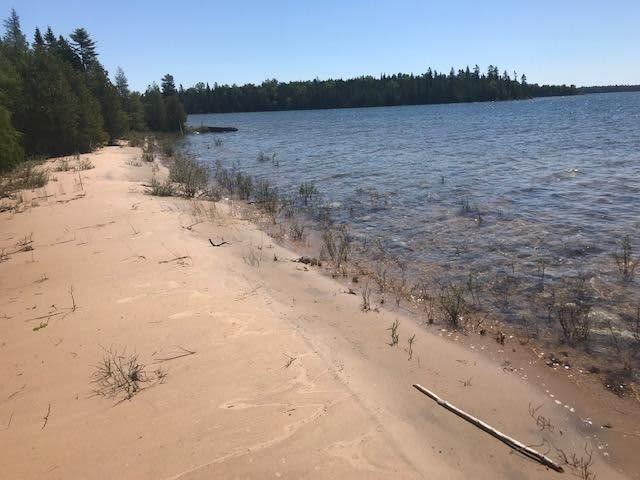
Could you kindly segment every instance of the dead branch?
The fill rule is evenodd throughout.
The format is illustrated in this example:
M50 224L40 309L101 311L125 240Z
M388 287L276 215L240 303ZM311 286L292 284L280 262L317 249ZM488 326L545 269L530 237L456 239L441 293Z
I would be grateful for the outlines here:
M230 245L230 243L225 241L223 241L217 244L215 243L210 239L209 238L209 243L214 247L219 247L226 244Z
M187 255L188 256L179 256L168 260L164 260L157 262L160 264L165 264L177 261L188 259L192 258L191 257Z
M564 472L563 468L558 464L549 458L524 444L506 435L487 424L442 399L434 393L418 384L414 384L413 387L430 398L435 401L441 406L459 416L475 426L488 433L518 452L558 472Z
M49 402L48 407L48 409L46 414L43 418L44 421L42 426L41 429L43 429L46 427L51 411L51 405Z
M286 363L283 366L284 369L289 368L297 358L298 357L295 357L288 355L285 354L286 357L288 357L288 359Z
M176 347L179 348L184 353L177 354L173 356L161 358L156 359L155 362L157 363L164 362L196 354L196 351L191 351L181 346Z

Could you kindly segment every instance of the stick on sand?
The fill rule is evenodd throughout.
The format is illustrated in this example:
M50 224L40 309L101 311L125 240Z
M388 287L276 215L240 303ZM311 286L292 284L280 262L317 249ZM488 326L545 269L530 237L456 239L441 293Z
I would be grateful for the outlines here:
M558 472L564 472L563 468L558 464L549 458L533 449L495 429L489 425L458 408L442 399L434 393L418 384L412 386L422 393L426 395L435 401L441 406L452 412L493 436L509 446L518 452Z

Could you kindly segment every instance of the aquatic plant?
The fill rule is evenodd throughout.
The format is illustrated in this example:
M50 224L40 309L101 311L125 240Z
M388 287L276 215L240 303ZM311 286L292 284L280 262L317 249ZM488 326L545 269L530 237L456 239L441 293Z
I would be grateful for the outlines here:
M467 304L464 293L465 291L465 287L460 285L450 284L442 289L439 299L440 306L446 316L446 319L450 326L454 328L459 328L463 319L463 315L467 312Z
M310 182L304 182L299 186L298 192L304 206L308 206L311 200L318 195L318 191L314 184Z
M620 243L619 250L613 254L614 259L617 265L620 274L625 281L629 281L633 279L636 268L640 262L640 258L634 258L631 240L629 235L625 235Z

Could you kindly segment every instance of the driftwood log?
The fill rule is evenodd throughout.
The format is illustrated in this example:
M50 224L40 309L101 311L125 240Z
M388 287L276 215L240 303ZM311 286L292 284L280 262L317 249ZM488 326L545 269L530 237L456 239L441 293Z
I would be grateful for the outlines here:
M558 472L563 472L563 467L546 456L518 441L508 436L480 420L467 413L444 400L434 393L418 384L414 384L413 387L435 401L441 406L462 418L501 441L516 451Z
M239 130L235 127L227 127L205 126L200 126L198 127L194 127L190 129L190 131L200 133L222 133L235 132Z

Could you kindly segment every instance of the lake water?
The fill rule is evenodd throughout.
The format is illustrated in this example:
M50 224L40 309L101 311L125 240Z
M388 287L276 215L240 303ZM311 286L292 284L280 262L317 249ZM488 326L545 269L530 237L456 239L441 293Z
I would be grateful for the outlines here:
M338 219L349 223L357 237L380 238L392 253L409 261L413 268L423 265L439 266L441 272L461 275L472 270L488 277L507 269L524 279L535 279L540 259L546 260L551 278L586 270L600 273L603 278L616 269L611 256L623 234L629 233L640 251L640 93L618 93L507 102L330 110L198 115L189 116L190 125L236 126L240 131L230 134L189 136L188 148L212 166L217 161L274 181L282 192L296 193L301 182L313 182ZM276 153L277 166L255 160L259 152ZM215 147L213 138L222 138L223 146Z

